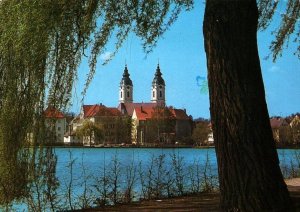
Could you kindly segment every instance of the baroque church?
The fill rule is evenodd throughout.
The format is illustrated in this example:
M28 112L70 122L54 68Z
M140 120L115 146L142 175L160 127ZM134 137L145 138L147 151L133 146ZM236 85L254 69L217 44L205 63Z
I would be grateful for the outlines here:
M158 64L152 81L151 92L151 102L134 103L133 98L133 91L134 93L133 84L126 64L120 84L119 91L119 103L118 110L124 115L131 116L133 121L132 132L132 143L137 144L147 144L147 145L161 141L165 144L167 143L171 143L176 140L190 137L192 132L192 118L186 114L186 111L182 109L177 109L171 106L167 107L166 102L165 90L166 86L165 82L163 78L159 64ZM154 119L160 118L163 123L154 123ZM159 125L163 125L158 129L154 130L153 128L159 128ZM154 117L156 116L165 116L163 117ZM151 125L157 125L154 127ZM170 125L168 126L162 126L164 125Z
M166 86L159 64L158 64L152 81L150 101L140 103L134 102L134 85L130 77L129 71L126 64L125 66L119 89L119 103L118 107L108 107L102 104L88 105L83 105L80 113L71 123L68 131L65 136L65 143L101 146L127 144L143 145L150 146L160 144L164 145L169 144L173 144L178 140L189 138L192 132L192 118L186 114L185 109L177 109L171 106L166 106L166 101L165 90ZM86 121L92 122L103 128L103 136L99 137L93 135L92 137L86 136L81 138L76 136L76 132L82 127Z

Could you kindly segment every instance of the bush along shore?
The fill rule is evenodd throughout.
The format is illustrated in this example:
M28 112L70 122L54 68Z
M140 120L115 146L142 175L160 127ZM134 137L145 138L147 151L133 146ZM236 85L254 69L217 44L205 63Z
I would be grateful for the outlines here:
M40 163L36 173L29 183L27 194L20 202L3 205L2 208L7 211L16 210L21 207L25 208L29 211L70 211L84 209L89 209L122 204L128 204L145 200L171 198L181 196L196 195L202 193L206 193L218 191L218 180L216 167L212 167L211 160L207 153L203 160L194 160L192 165L187 166L183 156L174 153L169 155L164 154L154 157L153 155L146 164L141 161L133 160L125 165L123 165L123 158L119 158L117 152L111 159L109 163L104 162L100 164L98 170L91 172L83 161L76 165L75 162L79 158L75 158L70 150L69 152L69 161L64 171L65 179L61 181L55 175L56 171L55 167L56 157L49 164L46 159L44 163ZM300 152L296 151L294 157L291 161L284 161L283 166L281 168L285 178L290 178L300 176Z

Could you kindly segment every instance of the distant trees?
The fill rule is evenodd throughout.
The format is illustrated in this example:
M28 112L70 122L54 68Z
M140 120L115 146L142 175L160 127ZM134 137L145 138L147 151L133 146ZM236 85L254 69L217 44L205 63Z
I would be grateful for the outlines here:
M291 125L291 130L293 143L297 145L299 145L300 143L300 118L298 114L292 121L290 125Z
M154 107L151 115L151 119L149 121L148 119L149 125L147 125L151 128L154 134L154 138L156 138L155 140L159 142L164 142L164 143L168 142L171 138L171 133L175 133L175 126L176 122L175 118L170 109L170 108L163 106L159 106L159 105L155 107Z
M273 133L274 141L275 139L277 145L280 146L297 146L300 142L300 120L299 115L294 115L293 115L286 117L271 117L271 124Z
M132 124L133 126L132 120L130 116L121 116L117 118L116 123L116 129L115 134L116 132L116 142L120 144L121 143L131 143L131 132Z
M195 127L193 131L192 138L194 142L195 145L199 146L207 144L207 142L208 136L211 131L210 127L209 126L209 122L205 121L199 121L201 122L197 122Z
M104 133L103 129L97 124L89 120L85 120L82 125L82 126L77 129L76 132L77 135L83 137L84 142L86 139L91 147L92 144L98 144L103 137L103 133Z

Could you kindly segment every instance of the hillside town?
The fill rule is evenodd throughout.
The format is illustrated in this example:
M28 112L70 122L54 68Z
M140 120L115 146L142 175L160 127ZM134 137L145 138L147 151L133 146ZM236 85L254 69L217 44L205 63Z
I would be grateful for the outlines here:
M59 111L53 107L48 107L45 111L46 124L51 122L52 135L55 137L53 145L70 145L103 147L118 146L172 146L176 145L197 146L213 146L214 142L211 122L206 119L195 119L187 113L185 109L179 109L172 106L167 106L165 93L166 85L161 72L159 64L158 64L153 78L150 92L151 96L150 102L133 102L134 87L126 64L119 88L119 105L116 107L109 107L103 104L82 105L80 114L71 116L66 115ZM272 129L275 142L278 147L285 147L298 146L300 143L300 118L299 114L294 114L288 117L271 117L270 122Z

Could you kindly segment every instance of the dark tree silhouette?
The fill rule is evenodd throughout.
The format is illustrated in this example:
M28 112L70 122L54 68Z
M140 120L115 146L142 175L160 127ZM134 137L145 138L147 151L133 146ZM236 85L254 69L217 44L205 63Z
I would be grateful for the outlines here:
M266 102L257 45L258 9L255 0L238 1L226 0L207 0L203 28L207 60L211 116L217 157L221 196L221 209L228 211L257 211L276 210L280 211L287 210L292 207L291 200L280 170L278 158L270 124Z

